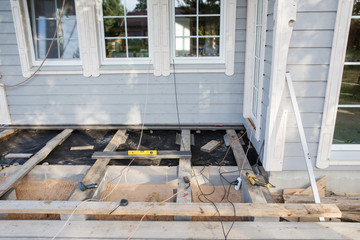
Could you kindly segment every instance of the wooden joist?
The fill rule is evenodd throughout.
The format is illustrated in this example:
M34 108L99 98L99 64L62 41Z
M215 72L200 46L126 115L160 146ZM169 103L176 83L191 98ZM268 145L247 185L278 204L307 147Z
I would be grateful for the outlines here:
M144 202L131 202L126 206L119 206L119 202L101 202L59 201L37 201L7 200L0 203L0 213L16 213L23 214L27 213L36 214L69 214L78 206L74 214L109 215L124 215L128 216L133 215L143 215L149 209L158 203ZM341 211L333 204L278 204L242 203L234 203L236 211L236 215L240 217L252 216L265 217L329 217L337 218L341 218ZM181 203L167 202L160 205L148 214L150 216L218 216L217 211L211 203ZM233 216L234 213L232 205L225 203L218 203L216 204L221 216Z
M83 179L82 181L85 185L97 183L99 186L105 172L107 164L109 163L111 159L109 158L100 158L102 159L97 159L86 175ZM109 152L116 151L116 150L120 145L121 144L125 143L126 139L127 139L126 130L118 130L113 137L106 147L105 146L104 152ZM90 190L82 191L78 188L77 187L69 198L69 201L82 201L86 199L96 192L94 190Z
M347 197L335 196L333 197L324 197L320 198L321 202L321 203L330 204L336 204L341 211L360 211L360 197ZM313 203L314 201L313 197L308 195L283 195L284 201L286 203Z
M13 134L18 130L15 129L6 129L0 132L0 141L4 140L5 138Z
M322 223L282 222L265 222L260 224L253 222L235 222L233 227L227 238L228 240L239 239L310 239L314 240L321 239L337 240L344 239L359 239L360 224L354 223L336 223L326 222ZM140 227L134 235L132 239L222 239L224 238L221 226L218 222L169 222L158 221L156 222L146 221L141 223ZM138 223L137 221L73 221L66 226L56 239L127 239L135 229ZM64 225L64 221L43 221L35 220L33 221L25 220L23 221L0 221L0 239L51 239ZM233 222L224 222L224 228L228 230Z
M127 151L121 151L117 152L95 152L92 156L93 159L107 158L114 159L134 159L132 158L139 159L172 159L187 158L191 158L191 152L189 151L157 151L157 155L129 155Z
M6 178L0 185L0 197L8 191L34 167L48 156L53 149L64 141L68 137L69 137L73 130L71 129L66 129L49 141L42 149L29 159L21 166L17 167L19 168Z
M178 173L178 186L177 190L178 192L182 190L187 184L184 180L184 177L187 177L190 181L191 177L191 159L189 158L180 158L179 160ZM183 151L190 151L191 149L190 130L182 130L181 137L181 143L180 150ZM180 194L177 195L176 202L178 204L187 203L191 203L192 201L192 195L191 186L187 187L189 188L183 190ZM183 215L175 216L174 220L179 221L190 221L191 217Z

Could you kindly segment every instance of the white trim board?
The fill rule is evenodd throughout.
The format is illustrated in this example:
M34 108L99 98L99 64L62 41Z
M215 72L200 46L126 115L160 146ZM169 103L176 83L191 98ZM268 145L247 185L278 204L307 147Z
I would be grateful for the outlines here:
M276 0L274 11L273 46L271 71L269 97L269 105L267 111L266 121L265 140L263 165L266 171L281 171L283 166L284 148L286 135L282 129L286 128L286 124L280 125L280 121L285 121L286 109L284 109L286 92L286 84L285 77L289 47L293 28L292 23L296 21L297 4L297 0L285 1Z
M328 83L326 91L325 102L324 106L319 145L316 163L316 167L323 169L328 167L330 164L330 158L331 149L335 127L339 98L343 68L346 51L351 18L353 5L353 0L339 0L333 40L329 71L328 76Z
M9 107L7 101L6 93L4 84L0 84L0 124L4 124L6 125L11 124L11 120L10 116Z

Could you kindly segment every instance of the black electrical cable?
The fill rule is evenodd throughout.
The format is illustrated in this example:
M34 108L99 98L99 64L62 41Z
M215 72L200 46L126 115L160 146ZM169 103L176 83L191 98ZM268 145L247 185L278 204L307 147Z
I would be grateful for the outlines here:
M174 59L172 59L173 61L173 70L174 78L173 76L174 85L175 99L177 115L178 125L179 131L181 132L180 114L179 112L178 99L177 87L176 78L176 74L175 63ZM183 138L181 135L181 141L183 147L184 145Z
M200 197L201 196L202 196L209 202L213 205L216 210L219 217L219 218L221 225L224 237L225 240L227 240L227 237L228 233L225 233L225 231L223 223L220 212L219 211L215 203L208 198L207 197L207 196L212 195L215 191L215 187L209 180L209 182L213 187L213 189L211 193L204 194L202 190L196 177L195 179L197 183L199 189L201 193L198 197L199 201L204 202ZM205 167L204 165L204 168L199 172L201 173ZM207 177L206 177L203 175L204 178L208 180Z

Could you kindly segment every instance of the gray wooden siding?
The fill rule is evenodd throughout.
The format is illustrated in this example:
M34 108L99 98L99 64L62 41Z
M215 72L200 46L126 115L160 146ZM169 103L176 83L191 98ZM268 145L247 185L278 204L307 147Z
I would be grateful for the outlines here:
M151 74L104 74L96 78L87 78L80 75L38 75L25 85L6 89L11 117L13 124L135 124L141 124L144 120L146 124L177 124L174 85L174 74L167 77L156 77ZM177 89L181 124L243 124L242 110L245 51L246 8L246 0L237 0L235 71L235 75L229 77L222 73L212 73L176 74ZM10 0L0 0L0 72L3 76L1 82L9 85L23 80L18 53L14 26L10 8ZM148 81L148 102L145 119L143 119L144 104L146 100L147 84Z
M309 147L310 154L313 161L316 159L324 102L329 64L331 52L338 0L329 0L325 1L319 0L303 0L298 2L297 19L295 23L289 51L287 70L291 72L295 90L305 130L306 137ZM296 123L292 108L290 99L288 98L286 103L288 110L290 108L288 124L286 132L286 139L283 170L305 170L304 158Z

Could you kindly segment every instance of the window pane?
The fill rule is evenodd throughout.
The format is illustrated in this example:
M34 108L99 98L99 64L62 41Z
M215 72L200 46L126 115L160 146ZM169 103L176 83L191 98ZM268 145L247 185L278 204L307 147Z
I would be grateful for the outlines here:
M175 22L175 36L196 36L196 17L176 17Z
M36 18L43 17L50 18L54 18L56 17L55 6L55 1L53 0L36 0L38 1L34 1L35 9L35 16ZM31 4L28 0L28 6L32 5Z
M347 48L346 57L346 62L360 62L360 19L352 19L351 22L349 35Z
M342 82L340 96L339 104L360 104L360 66L344 66L344 69Z
M71 16L75 16L75 7L74 0L66 0L65 3L63 15L63 17L66 16L66 17ZM60 14L62 8L63 0L57 0L57 8Z
M114 40L105 40L106 48L106 57L109 58L126 58L126 40L124 39L118 39Z
M148 34L147 22L147 18L143 18L145 17L141 18L127 18L127 26L128 36L147 36Z
M37 44L38 59L43 59L47 53L49 47L51 43L51 40L39 40L38 39ZM57 41L55 40L52 47L50 52L47 58L58 58L58 50Z
M147 57L149 56L148 49L148 39L129 39L128 42L128 51L129 57Z
M199 3L199 14L220 14L220 0L200 0Z
M356 0L354 1L353 14L351 15L360 15L360 1Z
M37 31L37 35L38 39L53 38L56 28L56 20L50 20L40 19L36 21L37 23L36 29Z
M66 38L76 38L78 37L77 32L77 27L76 20L75 16L71 17L68 17L62 18L62 23L59 28L59 37Z
M196 14L196 0L175 0L175 14L178 15L192 14Z
M124 0L103 0L103 16L124 16L124 10L125 8L124 4Z
M344 144L344 143L353 144L360 144L360 108L339 108L338 110L336 123L335 128L333 143Z
M105 37L124 37L125 35L125 23L124 18L105 18L104 21L104 27Z
M261 74L260 71L260 59L256 58L255 57L254 66L254 82L253 80L254 87L259 88L259 75Z
M196 38L176 38L176 57L196 57L197 53L196 52Z
M76 39L61 39L59 40L60 50L60 58L67 59L79 58L80 54L79 55L78 40Z
M199 56L219 56L219 38L199 38Z
M262 44L261 39L262 41L262 27L258 26L256 28L256 34L255 51L255 55L256 57L260 57Z
M213 36L220 35L220 17L199 17L199 36Z
M126 11L128 16L139 15L147 15L147 5L146 0L126 0Z
M253 88L253 93L252 108L252 112L255 117L257 116L258 100L258 90L255 88Z

